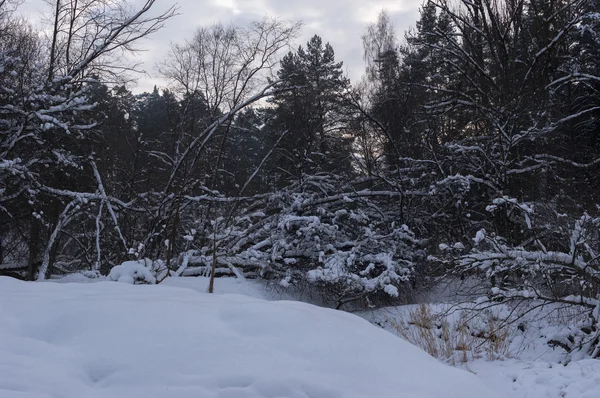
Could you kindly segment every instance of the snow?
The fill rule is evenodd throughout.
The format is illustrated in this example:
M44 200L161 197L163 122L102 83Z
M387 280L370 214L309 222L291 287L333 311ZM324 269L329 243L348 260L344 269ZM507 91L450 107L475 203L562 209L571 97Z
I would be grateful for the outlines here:
M480 229L476 234L475 238L473 238L474 244L477 245L481 242L485 240L486 234L486 233L485 229Z
M460 371L456 376L467 386L456 395L452 387L441 394L423 387L433 381L443 383L449 375L438 376L448 369L436 362L428 363L431 358L403 341L392 324L407 320L408 313L419 306L413 305L391 307L357 314L380 327L380 332L352 315L292 302L268 303L264 300L281 300L281 293L251 279L220 278L215 281L215 296L206 294L209 278L168 277L159 285L130 286L78 274L58 280L60 289L48 290L39 286L57 283L31 284L0 278L0 397L61 396L47 386L61 384L67 388L82 388L62 396L121 397L129 390L129 397L187 396L193 392L202 397L265 397L271 391L286 397L430 397L470 397L560 398L564 397L585 398L600 397L600 361L587 359L573 360L566 367L560 363L565 357L563 350L550 348L546 342L558 331L556 321L570 313L552 316L555 311L539 312L525 321L525 331L521 332L515 324L509 338L510 343L495 360L490 360L485 350L476 358L448 362L473 374L481 383ZM430 304L436 312L447 311L449 304ZM226 375L231 385L248 385L238 390L226 388ZM474 319L471 324L478 328L485 326L485 320ZM437 300L457 298L441 294L431 298ZM14 385L27 386L26 392L17 392ZM504 310L499 307L494 309L497 316L504 317ZM202 361L206 358L217 367L213 370ZM145 347L156 354L138 354ZM448 312L456 324L459 313ZM178 392L173 395L159 393L167 389ZM405 370L413 365L418 376ZM86 285L67 282L100 282ZM37 380L31 386L24 380Z
M226 277L222 278L216 278L213 291L217 294L236 294L261 299L272 300L276 298L267 291L262 284L254 280L241 279L233 277ZM170 277L161 282L161 286L181 287L194 290L205 294L208 290L210 278L206 277Z
M572 362L565 366L555 363L543 361L523 361L512 359L502 361L489 362L485 361L477 361L473 364L469 364L469 368L473 371L493 389L507 396L518 398L596 398L600 397L600 361L591 359Z
M65 283L91 283L106 280L98 271L84 271L62 276L57 279L52 279L46 280L50 282Z
M389 295L393 297L398 297L399 295L398 289L394 286L389 284L384 287L384 291Z
M499 397L471 373L442 364L414 346L354 315L297 302L284 301L272 302L240 295L212 295L185 288L160 285L133 285L104 281L96 283L28 283L0 277L0 398L75 397L97 398L214 397L364 398L488 398ZM171 278L170 282L180 283L181 278Z
M127 261L118 266L112 268L108 276L108 280L131 284L142 283L152 284L156 283L156 278L153 276L148 267L151 266L151 262L144 260L138 260L134 261Z

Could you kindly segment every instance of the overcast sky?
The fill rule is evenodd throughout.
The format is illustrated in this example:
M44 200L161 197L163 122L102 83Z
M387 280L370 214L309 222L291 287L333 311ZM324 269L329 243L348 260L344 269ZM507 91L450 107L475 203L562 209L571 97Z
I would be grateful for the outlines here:
M227 23L231 22L242 25L254 20L260 19L266 15L291 20L300 20L305 23L296 45L303 44L314 34L320 35L325 42L329 42L334 47L337 61L343 61L345 69L352 81L358 80L364 71L361 38L366 26L375 20L382 9L387 9L395 25L398 37L403 37L404 31L414 24L418 16L418 9L422 0L238 0L157 0L155 12L162 11L175 2L178 4L180 14L166 23L166 27L141 45L147 50L137 56L144 64L144 68L150 76L139 79L135 92L151 90L153 85L164 86L155 71L155 65L166 55L170 42L180 42L192 36L197 27L218 22ZM21 10L25 14L37 20L40 15L39 7L44 7L42 0L26 0ZM44 8L45 14L48 15L48 9ZM139 4L143 0L133 0Z

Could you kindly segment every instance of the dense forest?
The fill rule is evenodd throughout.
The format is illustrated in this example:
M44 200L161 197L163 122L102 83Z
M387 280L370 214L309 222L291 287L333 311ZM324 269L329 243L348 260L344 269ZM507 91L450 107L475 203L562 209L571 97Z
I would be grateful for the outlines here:
M416 293L443 279L470 280L491 303L509 299L570 304L588 313L590 319L553 343L569 350L583 350L598 358L600 351L600 0L430 0L423 3L413 29L398 33L385 11L362 34L366 70L361 81L350 82L327 39L316 36L297 47L301 24L268 18L243 26L219 24L198 28L195 35L172 45L169 54L157 64L158 74L168 82L168 89L132 94L127 83L137 65L123 63L124 53L135 51L138 40L151 35L178 12L174 7L155 15L156 0L148 0L136 11L107 0L54 1L47 26L35 27L17 17L18 3L0 0L0 274L33 281L78 272L91 276L103 274L127 260L146 259L158 284L166 276L232 276L266 279L282 289L319 295L325 305L343 309L411 301Z

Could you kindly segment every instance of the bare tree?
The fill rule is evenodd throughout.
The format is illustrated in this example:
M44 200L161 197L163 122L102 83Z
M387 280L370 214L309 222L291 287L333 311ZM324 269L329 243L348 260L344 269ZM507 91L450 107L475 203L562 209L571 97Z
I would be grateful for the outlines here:
M159 71L171 82L173 88L180 93L201 93L212 110L230 111L257 91L261 85L265 84L278 60L277 56L281 50L289 46L290 42L298 33L300 24L266 18L252 23L245 27L218 24L208 27L202 27L198 29L192 39L180 44L173 44L168 57L159 67Z
M140 40L158 31L168 19L176 14L176 7L172 6L157 15L151 15L150 11L157 0L145 0L141 6L137 7L127 1L105 0L45 0L53 10L53 17L48 22L52 27L49 37L50 44L48 70L48 81L51 82L54 78L94 76L110 79L122 78L125 72L134 72L138 70L139 63L124 63L123 57L141 50L137 45Z

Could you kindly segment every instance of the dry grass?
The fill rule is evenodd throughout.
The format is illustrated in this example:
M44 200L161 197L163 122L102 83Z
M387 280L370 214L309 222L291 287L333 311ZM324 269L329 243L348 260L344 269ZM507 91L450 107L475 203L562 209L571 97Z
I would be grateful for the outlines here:
M424 350L436 358L455 364L459 362L465 363L472 359L483 358L494 360L509 357L509 337L511 329L503 324L493 313L482 312L474 316L465 312L455 312L451 314L435 313L429 305L422 304L408 314L408 318L404 320L395 320L391 323L401 337Z

